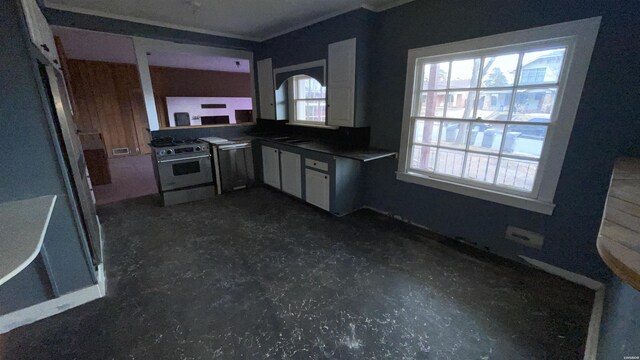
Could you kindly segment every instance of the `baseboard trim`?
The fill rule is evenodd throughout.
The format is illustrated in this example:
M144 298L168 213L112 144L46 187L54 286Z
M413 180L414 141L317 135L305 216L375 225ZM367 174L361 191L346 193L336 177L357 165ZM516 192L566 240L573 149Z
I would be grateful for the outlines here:
M600 282L580 274L572 272L538 260L530 258L526 256L520 255L519 257L521 258L531 265L544 271L560 277L571 282L578 284L593 290L598 290L604 287L604 284Z
M603 312L605 295L605 286L602 286L600 289L596 290L590 320L585 348L584 360L596 360L597 356L599 337Z
M106 284L103 267L99 265L98 270L98 275L99 283L61 296L35 305L0 316L0 334L6 333L16 328L33 323L40 320L57 314L105 296L106 294Z

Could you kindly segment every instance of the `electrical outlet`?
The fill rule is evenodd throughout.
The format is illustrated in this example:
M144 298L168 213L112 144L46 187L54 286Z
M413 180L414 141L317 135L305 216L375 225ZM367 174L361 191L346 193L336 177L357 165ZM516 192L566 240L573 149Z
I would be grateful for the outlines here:
M505 238L507 239L532 248L541 249L543 245L544 237L542 234L540 234L513 226L508 226L506 230Z

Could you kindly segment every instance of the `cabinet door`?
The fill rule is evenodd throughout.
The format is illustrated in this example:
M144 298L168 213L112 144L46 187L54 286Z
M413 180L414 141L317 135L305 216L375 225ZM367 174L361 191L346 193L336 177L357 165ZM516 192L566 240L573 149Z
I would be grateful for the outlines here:
M306 197L307 202L325 210L330 212L330 175L310 169L306 169L305 173Z
M271 147L262 146L263 177L264 183L273 187L280 189L280 175L279 154L279 150Z
M259 96L260 118L273 120L276 118L274 102L274 84L272 64L272 58L257 61L257 69Z
M280 159L282 190L283 191L299 198L302 197L301 191L302 191L301 155L285 151L281 151L280 155Z
M50 27L35 0L23 0L21 1L28 27L31 40L45 56L48 59L53 63L56 68L60 69L60 64L53 34Z
M352 127L355 125L354 114L355 98L356 38L346 40L328 45L328 87L327 91L328 101L328 125L335 126Z

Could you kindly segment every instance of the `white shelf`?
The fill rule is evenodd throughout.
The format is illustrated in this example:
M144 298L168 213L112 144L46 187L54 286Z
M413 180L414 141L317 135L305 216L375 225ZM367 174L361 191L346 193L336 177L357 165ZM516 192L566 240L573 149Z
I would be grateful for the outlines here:
M40 251L56 199L56 195L50 195L30 199L10 202L0 204L0 285L5 283L29 265L33 261Z

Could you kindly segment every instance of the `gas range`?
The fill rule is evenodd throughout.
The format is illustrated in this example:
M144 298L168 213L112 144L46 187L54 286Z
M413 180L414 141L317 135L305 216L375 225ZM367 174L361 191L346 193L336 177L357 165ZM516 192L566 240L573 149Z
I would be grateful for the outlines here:
M197 139L189 139L177 140L167 137L152 140L151 145L153 150L152 155L155 164L154 169L159 189L165 206L209 198L215 196L215 188L211 163L211 155L208 143Z

